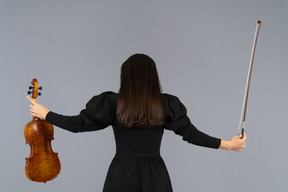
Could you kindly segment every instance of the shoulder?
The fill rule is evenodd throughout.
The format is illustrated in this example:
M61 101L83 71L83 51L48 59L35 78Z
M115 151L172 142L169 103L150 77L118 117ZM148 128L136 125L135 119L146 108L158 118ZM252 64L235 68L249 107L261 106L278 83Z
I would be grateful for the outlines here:
M117 94L111 91L107 91L97 95L93 96L88 102L86 105L86 111L87 113L90 117L91 118L98 121L104 122L107 124L111 123L111 122L113 119L114 110L115 106L115 102L117 102Z
M117 102L117 98L118 94L114 92L110 91L107 91L100 94L94 96L90 99L86 105L87 110L101 107L109 107L114 106Z
M177 96L165 93L162 94L163 104L163 108L165 113L182 113L180 114L185 113L186 115L186 107L184 105Z
M92 102L101 102L99 101L104 102L102 101L108 102L112 102L116 100L117 100L117 98L118 94L114 92L110 91L106 91L104 92L103 92L100 94L93 96L89 102L87 103Z
M187 112L186 108L182 103L177 96L169 94L162 94L163 100L163 109L165 120L166 125L176 122L178 122L179 124L178 120L187 118ZM180 125L181 123L186 123L187 122L186 120L184 121L180 121Z
M100 95L112 98L117 98L117 96L118 94L112 91L104 91L106 92L102 92L101 94L95 96L102 96Z
M162 93L162 98L164 106L165 104L174 103L181 103L181 102L177 96L166 93Z

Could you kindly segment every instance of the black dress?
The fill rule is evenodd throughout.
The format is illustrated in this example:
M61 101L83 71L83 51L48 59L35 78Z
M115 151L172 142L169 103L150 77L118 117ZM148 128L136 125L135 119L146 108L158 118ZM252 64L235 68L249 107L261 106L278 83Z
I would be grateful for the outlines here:
M94 96L87 104L85 109L81 111L79 115L75 116L65 116L51 112L47 113L46 120L50 123L72 132L80 132L100 130L112 125L116 142L116 154L112 161L107 174L103 192L172 192L172 188L168 172L164 162L160 155L160 149L161 141L164 129L171 130L177 134L182 136L184 141L197 145L216 149L219 148L221 140L207 135L199 131L195 127L190 121L186 114L186 109L177 97L163 93L163 106L165 118L165 123L163 126L156 128L122 128L118 126L116 115L117 99L117 94L112 92L105 92L97 96Z

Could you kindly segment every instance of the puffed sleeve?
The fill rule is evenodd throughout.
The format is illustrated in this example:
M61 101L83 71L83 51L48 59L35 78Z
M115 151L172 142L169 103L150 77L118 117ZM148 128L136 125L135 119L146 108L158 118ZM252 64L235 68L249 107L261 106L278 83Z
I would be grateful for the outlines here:
M81 111L79 115L71 116L65 116L51 111L47 114L46 119L47 122L64 129L75 133L78 132L83 132L100 130L105 128L111 125L113 121L114 115L114 105L115 93L111 92L105 92L101 94L96 96L95 96L86 104L86 108Z
M183 140L193 144L196 145L205 147L218 149L220 145L221 141L222 140L208 135L198 130L190 121L190 120L187 115L187 111L185 107L176 96L165 94L164 103L163 107L165 116L165 122L164 127L165 129L174 131L176 134L182 136Z

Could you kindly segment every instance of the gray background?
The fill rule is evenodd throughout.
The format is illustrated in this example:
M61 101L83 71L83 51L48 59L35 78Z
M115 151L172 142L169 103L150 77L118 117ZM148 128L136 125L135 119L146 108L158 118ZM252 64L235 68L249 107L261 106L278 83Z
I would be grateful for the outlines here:
M92 96L107 90L118 91L119 87L120 65L131 55L138 52L150 55L157 64L163 91L178 96L186 106L192 122L201 130L211 135L228 140L237 133L247 73L256 23L258 19L263 21L258 42L255 59L247 114L246 131L248 138L246 149L241 153L203 148L188 144L172 132L166 131L163 138L161 152L170 173L174 191L178 192L189 191L205 192L210 191L222 191L285 192L288 188L287 116L288 98L287 81L287 36L288 32L287 17L287 1L273 0L246 0L152 1L100 1L52 0L48 1L34 0L1 0L0 5L0 86L1 90L0 175L0 191L58 192L62 191L77 192L82 191L89 192L102 190L108 167L115 153L115 143L111 127L97 132L74 134L55 127L55 139L52 143L53 151L59 152L62 168L60 175L54 180L45 184L32 182L25 177L25 157L29 157L30 147L24 143L23 128L30 119L28 103L25 97L32 78L38 78L39 83L44 89L38 101L51 110L68 115L78 114Z

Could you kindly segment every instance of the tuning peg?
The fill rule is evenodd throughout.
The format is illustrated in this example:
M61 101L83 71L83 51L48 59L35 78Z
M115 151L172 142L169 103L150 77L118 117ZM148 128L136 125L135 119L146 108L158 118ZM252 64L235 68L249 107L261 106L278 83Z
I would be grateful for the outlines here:
M39 91L38 96L41 96L41 92L40 93Z
M33 87L31 86L29 86L29 90L33 89Z
M27 92L29 96L32 92L30 91L29 91Z
M42 86L41 86L37 89L42 90Z

